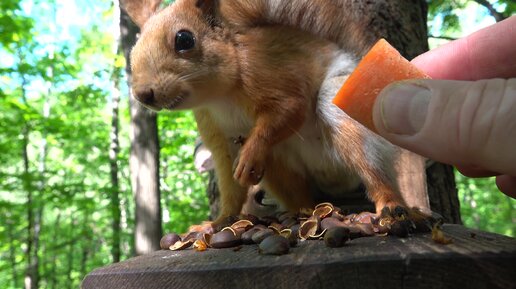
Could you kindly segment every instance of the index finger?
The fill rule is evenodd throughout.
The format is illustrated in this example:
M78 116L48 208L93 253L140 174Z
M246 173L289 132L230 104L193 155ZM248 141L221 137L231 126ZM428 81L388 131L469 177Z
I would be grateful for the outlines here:
M425 72L431 77L435 79L466 80L474 80L494 78L509 78L516 77L516 16L512 16L505 20L476 32L464 38L459 39L427 52L413 59L412 63Z

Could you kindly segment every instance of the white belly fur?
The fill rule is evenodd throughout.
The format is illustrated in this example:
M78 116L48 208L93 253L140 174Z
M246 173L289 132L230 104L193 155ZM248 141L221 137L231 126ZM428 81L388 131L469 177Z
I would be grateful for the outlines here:
M356 188L361 182L358 176L338 155L328 135L344 118L349 118L346 114L332 104L332 100L347 77L352 71L356 65L355 59L347 53L337 52L331 65L328 69L327 74L318 95L315 113L309 112L305 121L298 133L293 135L283 143L277 145L274 150L275 156L284 157L290 168L297 168L299 172L308 177L318 189L326 194L337 195Z
M317 97L316 110L308 112L306 119L300 130L282 142L274 146L273 151L274 158L281 158L288 166L309 179L316 188L326 194L335 195L356 188L361 182L357 174L338 156L325 131L330 131L342 122L344 118L350 118L343 112L330 102L356 65L356 60L351 56L342 52L336 52L332 65L328 69L327 74ZM242 111L235 106L227 103L210 108L218 123L226 133L229 141L240 136L247 136L253 126L253 121ZM371 132L371 138L368 138L368 143L374 146L378 145L383 146L384 141L379 140ZM240 146L232 145L232 152L235 156ZM374 164L377 158L373 151L370 161Z

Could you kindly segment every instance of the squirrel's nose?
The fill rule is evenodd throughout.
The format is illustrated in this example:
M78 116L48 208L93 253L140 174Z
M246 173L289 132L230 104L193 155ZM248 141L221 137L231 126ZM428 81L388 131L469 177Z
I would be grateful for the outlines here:
M154 103L155 99L155 97L154 92L152 88L145 88L147 89L136 90L134 94L135 94L136 99L144 104L148 105L152 105Z

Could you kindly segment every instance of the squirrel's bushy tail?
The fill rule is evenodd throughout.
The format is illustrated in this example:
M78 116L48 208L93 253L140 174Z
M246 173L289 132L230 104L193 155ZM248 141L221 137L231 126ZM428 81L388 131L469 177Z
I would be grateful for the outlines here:
M356 1L340 0L296 0L292 1L272 0L225 0L220 2L222 16L228 24L243 27L249 27L271 25L280 25L287 26L305 31L338 44L341 48L350 50L360 55L363 49L368 47L374 40L365 38L368 34L363 31L367 27L366 18L360 12L361 4Z

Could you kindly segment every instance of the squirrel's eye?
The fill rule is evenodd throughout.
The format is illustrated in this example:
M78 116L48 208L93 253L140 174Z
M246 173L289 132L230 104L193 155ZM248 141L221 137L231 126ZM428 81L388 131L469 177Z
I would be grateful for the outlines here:
M176 33L175 40L175 51L178 52L184 52L194 48L195 44L195 38L191 32L186 30L181 30Z

